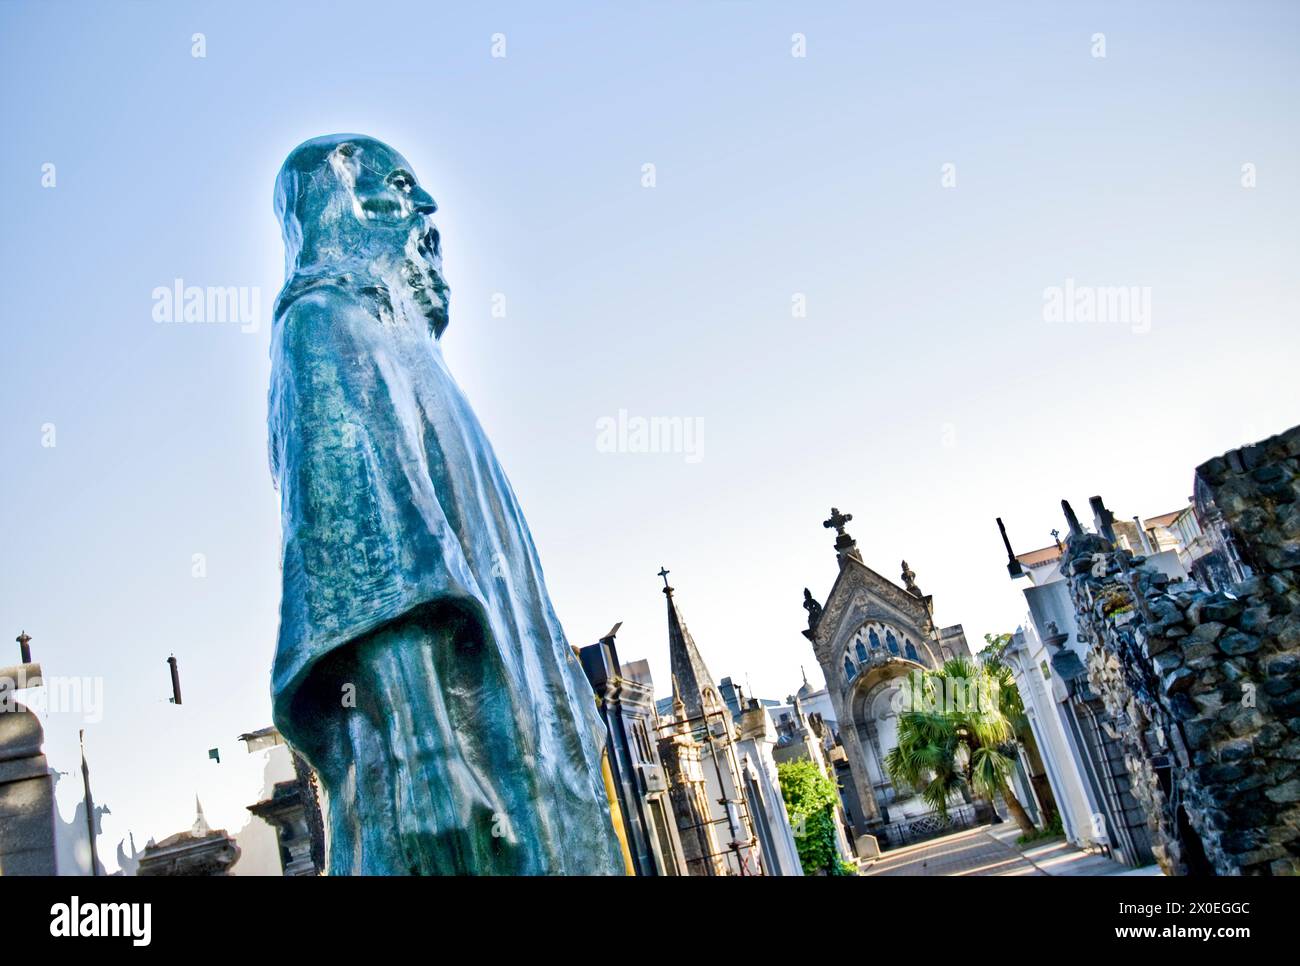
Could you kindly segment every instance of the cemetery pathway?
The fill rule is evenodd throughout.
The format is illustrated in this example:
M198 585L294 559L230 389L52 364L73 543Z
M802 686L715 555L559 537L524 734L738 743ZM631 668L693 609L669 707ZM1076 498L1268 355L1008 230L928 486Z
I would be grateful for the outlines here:
M1019 830L1011 822L1000 826L983 826L885 853L873 863L863 865L861 875L943 876L1094 875L1159 874L1150 869L1130 870L1102 855L1083 852L1061 839L1031 846L1022 851L1014 845Z

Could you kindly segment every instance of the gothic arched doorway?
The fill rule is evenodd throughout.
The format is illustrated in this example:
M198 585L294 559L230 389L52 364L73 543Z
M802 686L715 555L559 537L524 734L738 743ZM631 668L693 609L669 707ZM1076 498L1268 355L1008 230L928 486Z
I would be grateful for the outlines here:
M925 669L920 663L892 656L869 669L856 680L849 705L853 728L858 737L863 760L859 763L864 772L865 784L875 803L881 824L889 824L917 810L914 789L897 787L888 774L886 758L897 744L899 714L904 708L906 690L913 674L923 673Z

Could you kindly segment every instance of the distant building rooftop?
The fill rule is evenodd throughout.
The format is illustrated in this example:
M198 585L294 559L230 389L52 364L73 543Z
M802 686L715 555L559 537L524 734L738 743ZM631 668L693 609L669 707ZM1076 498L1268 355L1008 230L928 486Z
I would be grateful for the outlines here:
M1047 547L1017 555L1016 559L1023 565L1031 567L1042 566L1058 559L1062 556L1062 549L1054 544Z
M274 725L251 732L242 734L237 739L246 743L247 751L250 753L286 743Z
M1146 519L1143 524L1144 528L1149 529L1153 527L1169 527L1173 522L1186 508L1183 508L1158 516Z

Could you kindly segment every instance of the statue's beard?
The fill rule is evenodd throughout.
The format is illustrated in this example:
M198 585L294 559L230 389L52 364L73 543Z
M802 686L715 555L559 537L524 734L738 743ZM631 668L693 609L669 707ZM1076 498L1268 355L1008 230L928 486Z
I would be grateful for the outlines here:
M313 252L328 252L328 257L318 256L307 261L310 267L294 269L280 297L278 311L315 279L332 278L344 279L374 301L379 313L397 313L406 317L423 316L433 338L439 338L448 324L449 289L442 275L440 243L436 229L431 226L413 226L404 236L396 232L365 231L324 244L316 243Z
M398 275L401 284L418 312L429 322L431 333L436 339L448 325L448 288L441 272L441 260L439 240L436 229L430 227L424 232L412 231L404 248L403 259Z

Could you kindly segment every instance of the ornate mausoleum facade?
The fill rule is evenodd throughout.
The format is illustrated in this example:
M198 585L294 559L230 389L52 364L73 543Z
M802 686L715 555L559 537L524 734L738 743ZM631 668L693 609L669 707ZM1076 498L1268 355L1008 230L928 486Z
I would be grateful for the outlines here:
M897 742L897 693L911 673L935 669L951 658L971 655L961 625L939 628L934 622L932 597L922 592L910 567L903 560L900 586L865 565L855 542L844 530L853 517L834 508L824 527L835 529L839 573L823 605L805 588L803 605L808 612L808 629L804 632L821 667L835 712L854 788L845 803L855 835L870 834L885 838L881 845L894 844L907 837L906 826L929 819L928 810L908 789L897 789L888 776L884 761ZM848 801L856 799L857 808L848 808Z

